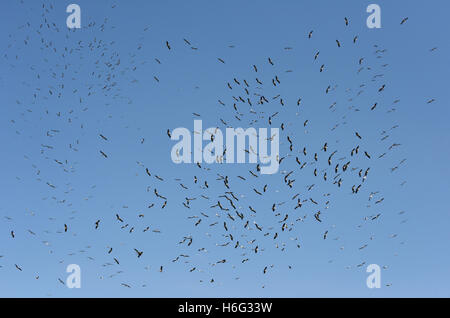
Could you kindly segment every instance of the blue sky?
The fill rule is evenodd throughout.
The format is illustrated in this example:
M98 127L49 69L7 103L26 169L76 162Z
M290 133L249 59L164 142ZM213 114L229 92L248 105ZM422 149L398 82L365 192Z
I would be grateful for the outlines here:
M446 77L449 69L446 13L450 8L447 1L376 1L381 8L382 29L367 29L366 22L368 1L226 1L77 1L81 8L82 29L69 32L65 26L67 1L8 1L0 13L3 52L0 72L2 165L0 220L0 296L13 297L450 297L449 237L449 167L448 93ZM223 127L220 118L233 127L250 127L249 105L238 103L242 121L236 120L232 97L242 93L243 79L249 80L251 94L260 92L272 100L268 104L252 106L261 117L255 128L269 128L267 117L279 110L272 127L287 126L281 134L280 156L289 155L277 174L252 178L247 170L255 170L255 164L204 165L202 170L194 165L175 165L169 157L173 143L165 132L181 126L193 130L194 112L200 114L204 127ZM350 167L371 168L368 177L357 196L350 191L355 177L345 177L342 189L311 174L315 166L333 176L334 169L325 163L333 150L342 161L352 160ZM233 193L242 196L236 206L250 221L252 230L245 230L238 219L233 221L212 206L226 190L217 174L228 175ZM69 289L57 280L66 280L68 264L80 265L82 288ZM373 263L382 266L381 289L368 289L365 268ZM243 248L217 246L229 241L222 225L225 220ZM309 203L294 211L296 192L303 199L316 198L320 208ZM358 144L372 155L370 161L361 154L353 160L348 152ZM295 170L295 182L292 190L283 181L283 171ZM289 213L292 231L281 232L279 220ZM294 157L303 160L302 147L308 148L307 168L300 170ZM197 227L191 217L202 212L208 214ZM155 188L169 199L166 207L153 193ZM207 179L210 188L202 189L192 181L195 175L202 184ZM189 210L182 205L185 197L196 197ZM185 236L193 236L193 245L177 244ZM312 215L321 208L324 222L318 223ZM266 183L269 191L260 197L251 188L262 189ZM284 203L276 208L282 214L276 217L271 209L272 203ZM286 136L294 138L294 152L290 152ZM325 194L331 192L329 208L324 211ZM282 81L276 88L270 83L275 74ZM274 97L279 93L285 102L284 109ZM326 140L330 148L325 155L320 150ZM264 227L263 232L256 231L253 220ZM133 248L145 251L138 260ZM381 213L377 221L363 219ZM314 152L319 154L319 163L313 163ZM251 250L257 244L261 250L257 255ZM280 232L278 242L272 239L274 232ZM170 262L182 253L190 256ZM124 224L116 220L116 212L124 219ZM234 84L233 77L241 81L241 86ZM307 214L304 222L294 220ZM265 83L258 87L256 76ZM370 202L369 193L378 191ZM334 89L325 95L328 84ZM226 264L213 264L226 258ZM248 204L258 212L251 214ZM102 220L96 231L95 221Z

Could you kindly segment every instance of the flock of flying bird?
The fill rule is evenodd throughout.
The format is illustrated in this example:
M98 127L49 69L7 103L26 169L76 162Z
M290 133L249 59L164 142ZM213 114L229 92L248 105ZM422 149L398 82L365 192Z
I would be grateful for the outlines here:
M398 158L402 144L392 138L399 125L395 123L375 132L355 122L355 116L386 116L395 112L400 99L396 98L389 104L380 102L389 86L384 75L390 64L384 62L387 49L373 44L373 56L360 57L354 61L355 68L347 71L356 85L343 91L334 78L320 90L322 97L331 102L320 111L321 117L336 120L331 127L324 128L316 124L320 119L306 92L293 97L289 76L296 70L282 68L282 58L266 57L234 77L224 80L222 92L216 101L219 115L218 128L263 126L280 128L279 173L268 176L259 175L261 164L248 164L244 170L229 166L224 170L223 165L226 149L217 156L217 164L194 163L189 169L191 177L181 178L137 160L138 177L146 183L145 191L151 199L143 210L133 213L126 207L112 209L105 203L103 212L92 218L93 211L82 217L90 223L88 231L108 235L117 231L133 235L154 235L148 240L134 240L135 246L101 246L102 255L92 254L86 257L91 260L102 259L100 279L125 276L124 255L141 260L147 256L146 244L156 244L165 230L152 222L157 212L176 211L170 217L184 220L189 225L170 230L178 233L172 258L143 268L163 273L178 263L190 273L199 272L199 282L215 284L214 269L229 264L234 273L247 264L265 276L277 267L275 253L301 255L302 246L308 243L302 234L306 226L314 228L314 233L322 240L340 241L336 215L342 213L333 208L333 202L361 198L369 212L358 217L358 229L369 223L381 223L385 214L405 214L382 207L390 196L377 188L373 189L369 180L373 174L391 176L406 163L406 158ZM145 48L140 42L132 53L123 55L116 48L116 41L101 40L103 34L115 29L106 18L102 23L90 22L80 30L70 30L52 21L54 5L43 4L40 9L42 23L36 24L26 22L18 28L23 40L17 34L10 37L11 43L2 58L12 70L25 65L39 85L17 98L15 106L20 110L20 116L10 121L19 136L23 134L18 127L21 120L25 131L32 120L62 123L58 129L48 128L44 137L39 137L38 152L24 157L28 161L38 157L32 165L37 182L44 183L50 193L44 198L73 211L76 204L69 199L74 191L71 183L54 183L44 174L62 173L68 181L78 170L78 163L68 158L84 151L90 151L87 155L99 165L105 160L111 160L112 138L99 127L95 139L96 153L84 148L78 136L87 135L83 121L98 96L109 107L115 103L132 104L133 100L125 95L126 86L138 83L134 75L138 68L147 66L147 61L137 62ZM76 234L71 222L75 223L77 212L72 212L62 223L56 218L48 218L59 224L54 232L18 228L13 216L3 216L9 227L9 239L16 240L18 235L32 237ZM326 76L328 64L313 38L320 36L311 30L305 33L304 42L315 50L309 61L321 76ZM346 34L335 40L337 50L352 46L351 50L358 51L359 37L352 33L350 20L346 17L342 19ZM162 43L168 54L182 46L196 52L202 51L186 38L168 40ZM32 45L38 45L43 57L43 61L27 60L27 49ZM20 272L32 271L5 255L1 255L0 273L7 260ZM356 245L358 250L365 250L376 238L372 234ZM379 162L388 157L395 162L387 172L379 169ZM73 40L78 33L92 34L91 41ZM94 243L68 256L86 255ZM121 277L120 285L129 289L137 285ZM229 67L226 57L217 57L217 63L223 67ZM365 94L371 103L363 106L356 100ZM150 77L156 86L164 80L156 73ZM367 263L363 258L347 268L359 268ZM151 62L160 65L167 57L155 57ZM271 261L261 265L260 259L266 252ZM56 45L53 37L64 39L65 46ZM284 47L283 52L295 52L294 47ZM50 240L41 240L53 252ZM146 146L146 137L141 137L138 144ZM173 144L167 138L156 143ZM192 112L194 118L201 118L200 112ZM245 153L256 152L250 147L246 147ZM57 279L64 286L64 280L60 274ZM151 32L151 27L145 27L144 34ZM171 127L164 132L171 138ZM389 239L397 238L397 233L391 233ZM396 183L402 187L406 182L402 180ZM89 195L83 200L87 202L93 197ZM40 273L32 273L38 281ZM296 264L289 264L288 269L292 270ZM405 24L409 18L404 18L400 24ZM31 211L32 215L46 213ZM89 80L78 80L86 75ZM149 255L149 261L158 256ZM112 273L104 274L111 267Z

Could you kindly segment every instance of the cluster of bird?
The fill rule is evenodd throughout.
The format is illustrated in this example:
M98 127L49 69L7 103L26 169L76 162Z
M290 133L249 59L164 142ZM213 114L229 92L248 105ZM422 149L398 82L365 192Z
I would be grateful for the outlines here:
M393 137L399 125L394 122L378 131L363 123L373 117L384 119L395 111L400 99L394 97L391 103L386 102L385 90L390 89L384 74L390 64L383 62L388 49L373 44L373 56L362 56L352 62L354 67L345 73L355 85L344 90L337 84L338 78L326 78L328 64L313 38L320 35L308 30L303 39L314 52L304 66L314 68L327 84L317 90L310 88L293 91L295 70L285 66L284 57L262 57L239 76L224 80L217 102L219 117L217 128L262 126L280 128L280 173L268 176L260 175L260 164L249 164L242 167L224 166L222 159L212 165L196 163L186 168L190 177L179 177L137 161L137 177L147 186L142 190L153 198L142 209L132 214L127 206L112 209L108 203L103 203L104 212L93 218L92 214L80 216L94 234L102 232L109 236L117 232L129 234L127 243L97 247L102 252L93 254L91 244L85 248L91 251L88 260L102 260L99 277L103 279L127 274L122 259L127 255L140 261L146 257L148 244L155 246L166 240L164 254L172 253L173 257L165 260L159 257L157 264L141 266L147 271L153 268L162 273L178 264L189 273L197 272L200 282L215 283L214 270L219 266L228 266L235 273L245 265L264 275L278 267L273 256L293 254L293 260L301 255L302 246L310 244L305 231L327 242L332 234L334 241L339 241L339 210L349 209L348 201L362 203L369 212L357 216L358 229L369 223L382 223L383 215L396 213L383 205L390 195L374 187L369 180L374 173L396 180L394 174L406 161L398 150L402 145ZM83 152L98 165L111 158L113 140L102 130L101 121L109 118L96 118L100 125L94 137L84 127L92 104L103 102L110 110L115 103L130 104L134 101L123 93L130 84L137 84L136 70L148 61L136 61L147 53L140 42L134 51L122 55L115 41L102 40L102 36L115 28L106 18L102 23L90 22L80 30L69 30L52 21L53 5L42 4L40 24L25 23L18 28L17 34L10 36L11 43L2 58L11 71L28 66L34 84L27 84L27 94L16 98L17 117L10 121L18 136L25 134L32 121L41 123L44 128L49 122L60 123L58 129L48 127L32 152L24 157L31 161L36 180L44 185L48 194L43 200L52 200L59 209L71 210L68 216L52 218L44 212L29 212L59 223L55 231L18 228L14 216L3 216L8 225L8 238L15 241L17 235L39 238L51 252L74 257L88 252L83 248L77 252L56 251L51 248L51 235L76 235L78 202L73 197L74 190L71 181L81 169L78 162L68 158L84 158L78 153ZM346 17L341 20L346 29L339 39L335 39L335 49L359 52L359 36L351 33L350 20ZM185 38L180 40L169 40L161 44L169 52L182 46L196 52L202 51ZM169 247L171 239L161 237L172 222L178 223L169 232L177 232L173 248ZM356 243L355 249L365 250L376 239L373 234ZM27 53L34 44L44 56L41 61L32 60ZM9 259L17 270L25 272L26 268L5 254L2 261ZM232 67L225 57L216 57L220 67ZM93 146L82 144L86 135L97 139ZM93 35L90 41L75 40L80 33ZM127 289L136 285L123 278L118 282ZM383 170L386 158L396 161L391 168ZM365 255L349 269L366 265ZM161 85L160 75L154 74L154 85ZM312 100L316 97L328 106L316 105ZM291 47L284 47L284 55L296 51ZM342 236L353 225L343 224ZM164 58L155 56L154 63L161 64ZM56 175L67 181L52 182ZM193 112L194 119L200 117L201 111ZM248 147L244 150L248 154L257 150ZM364 106L361 95L371 102ZM90 194L82 200L87 202L94 197ZM407 181L401 180L395 183L402 187ZM141 235L153 235L150 242ZM144 145L147 138L141 137L139 143ZM155 260L155 251L147 260ZM172 144L167 139L156 142ZM398 237L396 233L390 233L390 238ZM151 31L146 26L144 36ZM394 120L391 116L382 123ZM170 127L165 133L171 137ZM106 274L111 266L114 272ZM35 279L42 276L34 272ZM58 282L65 284L59 275Z

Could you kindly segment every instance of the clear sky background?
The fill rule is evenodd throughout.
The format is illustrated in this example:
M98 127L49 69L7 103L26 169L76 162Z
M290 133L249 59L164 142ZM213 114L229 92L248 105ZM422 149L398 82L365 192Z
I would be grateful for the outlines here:
M0 15L2 54L0 61L1 130L0 293L2 297L450 297L449 208L449 89L448 1L375 1L381 8L382 29L368 29L366 23L368 1L75 1L81 6L82 28L73 32L66 27L68 1L9 1L4 1ZM236 120L232 96L244 96L242 79L249 81L251 94L261 92L271 100L269 104L252 106L262 118L254 126L268 129L267 116L279 111L272 127L287 126L281 134L280 156L288 156L277 174L254 178L247 172L256 165L209 165L207 170L191 165L175 165L169 157L173 143L165 132L181 126L193 130L193 119L202 119L204 128L217 126L250 127L250 105L237 103L242 119ZM359 194L352 194L351 187L357 178L347 177L341 189L332 184L333 168L326 165L327 156L336 149L342 161L352 160L351 167L372 168ZM245 230L239 218L233 222L216 208L209 208L226 189L217 174L229 176L231 191L241 196L237 207L250 220L251 230ZM66 281L68 263L81 266L81 289L69 289L57 280ZM381 289L366 288L367 264L381 265ZM318 170L328 169L329 182L314 176L313 152L319 153ZM372 155L370 160L350 157L349 151L358 144ZM301 209L294 210L296 192L303 199L316 198L320 208L307 201ZM295 170L293 190L283 184L284 171ZM226 247L218 246L229 241L222 225L225 220L236 238ZM288 213L291 231L281 232L281 219ZM194 175L210 185L206 190L193 182ZM189 210L182 205L185 197L196 197ZM309 163L303 171L295 162L296 156ZM154 189L168 198L167 206L153 194ZM193 236L193 245L177 244L186 236ZM268 191L259 197L251 188L261 189L267 183ZM290 153L286 135L294 139L294 151ZM278 217L270 210L273 203L287 202L277 207ZM276 74L282 83L276 88L270 82ZM315 221L313 214L320 209L323 223ZM327 140L330 150L325 154L319 150ZM279 93L285 102L284 109L274 97ZM193 226L198 219L187 218L195 215L203 219L199 226ZM253 220L264 227L261 233L254 227ZM308 159L303 159L302 147L308 148ZM138 260L134 248L145 251ZM256 76L265 83L257 89ZM116 212L125 220L122 224L115 218ZM244 247L233 248L237 239ZM257 244L261 250L256 254L252 250ZM370 192L380 191L369 201ZM278 241L273 240L274 231L279 233ZM190 255L172 262L180 254ZM258 211L253 216L248 205ZM357 140L355 130L364 138ZM214 264L225 258L226 264Z

